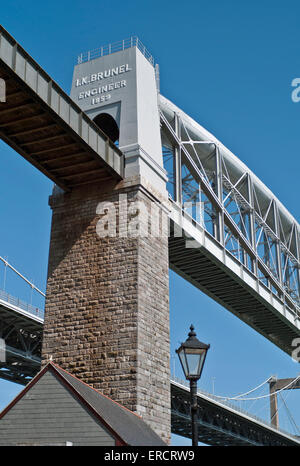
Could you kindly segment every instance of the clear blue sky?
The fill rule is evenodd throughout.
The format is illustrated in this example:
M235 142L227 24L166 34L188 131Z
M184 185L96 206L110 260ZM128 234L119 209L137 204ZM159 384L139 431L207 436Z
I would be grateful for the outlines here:
M295 217L299 219L300 125L300 103L291 102L292 79L300 76L300 4L296 1L253 0L246 2L227 0L147 1L125 0L121 1L71 0L44 2L15 0L7 3L1 12L2 24L67 93L70 89L73 70L77 55L81 52L134 35L138 36L154 56L160 67L162 93L210 131L244 162L274 193ZM214 381L215 393L229 396L246 391L274 374L280 377L293 377L299 373L300 367L284 353L192 286L171 272L170 278L171 351L172 363L175 349L186 337L189 325L193 322L200 340L212 344L199 386L211 392ZM45 289L51 216L48 199L53 184L2 142L0 146L0 211L1 217L0 240L0 253L41 288ZM21 390L20 386L0 381L0 410ZM299 391L288 392L287 403L300 426ZM268 404L266 400L251 407L258 416L268 416ZM283 428L291 429L282 408L279 416ZM8 282L12 294L16 294L17 286ZM187 444L187 440L174 438L174 443ZM176 375L182 377L181 371L176 362ZM3 280L0 267L0 289Z

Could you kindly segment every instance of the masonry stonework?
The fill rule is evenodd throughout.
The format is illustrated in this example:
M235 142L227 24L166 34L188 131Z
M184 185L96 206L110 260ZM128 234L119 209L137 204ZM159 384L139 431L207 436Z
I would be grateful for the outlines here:
M156 197L139 183L121 183L114 185L108 182L105 186L89 185L68 193L57 192L50 197L50 204L53 211L50 247L42 356L43 365L50 359L79 378L138 414L168 443L170 438L169 311L169 296L167 214ZM99 236L98 226L107 210L98 208L105 201L116 215L115 236ZM151 234L149 222L151 209L159 223L159 233ZM133 233L128 237L127 226L130 221ZM137 214L140 220L139 229L134 228ZM128 209L120 208L125 199Z

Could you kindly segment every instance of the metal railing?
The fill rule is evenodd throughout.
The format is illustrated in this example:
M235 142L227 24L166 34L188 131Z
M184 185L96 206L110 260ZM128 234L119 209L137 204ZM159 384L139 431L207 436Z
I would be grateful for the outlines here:
M6 292L2 290L0 290L0 300L1 300L16 307L21 309L33 315L42 319L44 318L44 311L37 307L23 301L18 298L13 296Z
M129 48L136 47L140 50L147 60L154 66L154 59L153 57L139 39L138 37L132 35L132 37L113 43L108 44L100 47L96 49L81 53L78 57L78 64L84 63L97 58L112 54L113 53L124 50Z
M253 420L265 425L266 427L271 428L276 430L280 433L290 436L295 437L294 435L287 431L283 429L278 427L278 428L273 425L267 421L245 410L226 400L221 400L217 397L212 394L201 389L197 389L197 394L202 395L216 402L242 414L248 417ZM185 387L190 391L190 386L188 382L181 379L173 375L171 377L171 382L173 381Z

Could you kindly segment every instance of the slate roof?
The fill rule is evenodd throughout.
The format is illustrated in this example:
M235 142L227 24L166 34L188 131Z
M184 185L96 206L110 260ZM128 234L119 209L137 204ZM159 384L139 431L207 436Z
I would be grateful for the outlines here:
M118 438L122 440L122 443L133 446L166 446L165 442L145 423L141 417L111 399L61 368L52 362L49 362L40 372L22 391L4 410L0 415L0 419L29 389L49 370L57 376L73 393L91 412L94 415L102 420Z

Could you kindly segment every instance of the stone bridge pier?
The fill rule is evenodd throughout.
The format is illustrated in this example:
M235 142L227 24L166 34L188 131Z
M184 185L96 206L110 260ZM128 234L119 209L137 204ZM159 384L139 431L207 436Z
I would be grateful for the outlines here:
M125 179L120 182L110 181L86 185L65 193L55 186L49 202L52 209L52 220L42 356L43 365L50 359L85 382L141 416L168 443L170 439L171 427L170 403L168 224L166 177L163 169L155 72L153 66L136 47L78 65L75 69L71 96L106 131L116 138L126 158ZM88 76L102 76L102 85L111 83L111 97L95 107L95 98L83 99L83 93L95 87L94 78L89 82ZM118 86L118 72L122 74L123 87ZM114 74L108 71L114 69Z

